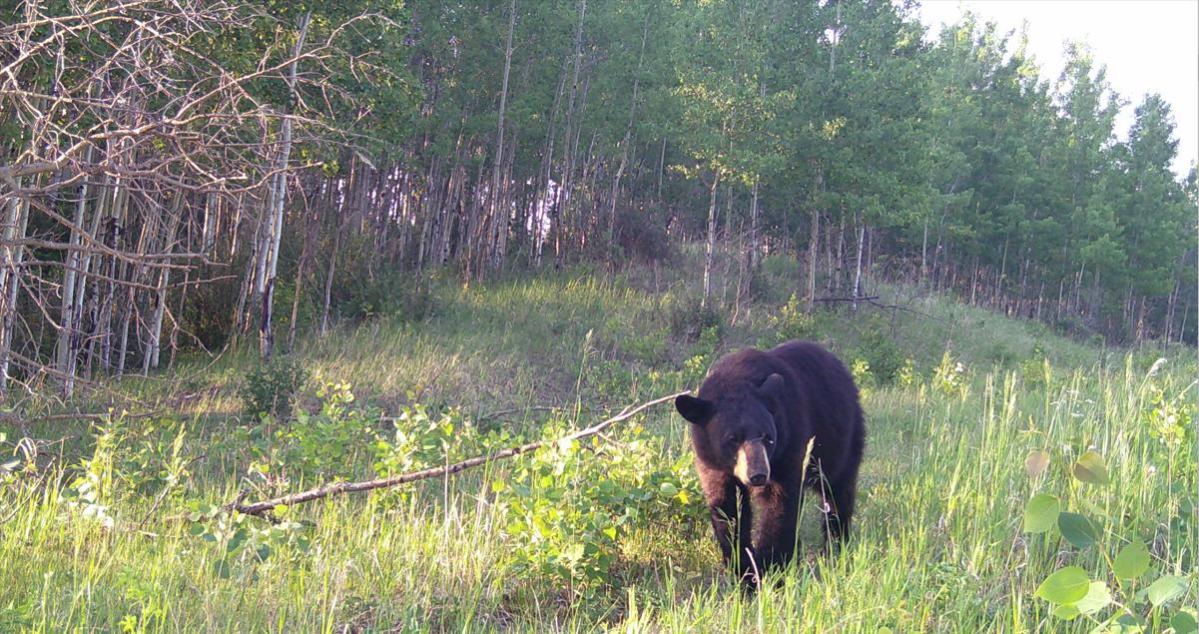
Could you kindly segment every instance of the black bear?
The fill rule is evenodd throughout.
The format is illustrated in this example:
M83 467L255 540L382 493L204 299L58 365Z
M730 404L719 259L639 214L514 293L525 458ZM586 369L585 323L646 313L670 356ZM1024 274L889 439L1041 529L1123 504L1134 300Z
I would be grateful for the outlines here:
M726 565L736 561L736 571L752 589L765 569L785 565L795 550L800 497L803 486L819 491L826 502L825 544L845 539L854 509L856 481L865 443L865 426L857 389L851 375L840 360L817 344L792 340L767 351L747 349L725 355L711 367L696 396L682 395L675 400L678 412L689 421L697 469L715 533ZM809 441L815 437L807 474L801 473Z

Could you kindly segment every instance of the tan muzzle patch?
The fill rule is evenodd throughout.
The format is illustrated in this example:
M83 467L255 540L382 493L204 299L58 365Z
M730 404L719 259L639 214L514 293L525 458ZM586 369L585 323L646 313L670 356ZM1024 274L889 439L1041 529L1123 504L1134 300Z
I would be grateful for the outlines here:
M747 486L761 486L767 483L770 477L770 465L765 446L761 440L745 441L738 450L734 470L735 477Z

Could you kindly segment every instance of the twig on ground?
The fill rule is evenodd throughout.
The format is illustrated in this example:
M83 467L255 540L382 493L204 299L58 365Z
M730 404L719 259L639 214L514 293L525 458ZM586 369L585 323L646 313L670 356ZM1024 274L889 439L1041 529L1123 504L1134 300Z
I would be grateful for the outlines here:
M467 469L532 451L545 446L592 436L598 434L613 424L624 421L651 407L674 399L685 392L680 392L652 400L635 407L626 407L620 414L596 424L555 440L541 440L506 449L484 456L480 456L447 465L389 477L357 482L334 482L309 490L252 503L243 503L248 492L242 491L234 501L224 507L248 515L264 517L280 505L292 506L331 496L396 486L422 480L452 475Z
M819 303L854 302L865 302L874 303L873 300L877 300L881 297L875 294L874 296L848 297L829 297L817 298L812 301Z
M489 421L489 419L510 415L510 413L520 413L534 411L546 411L563 410L567 408L560 405L533 405L529 407L511 407L511 409L489 412L477 418L481 421Z

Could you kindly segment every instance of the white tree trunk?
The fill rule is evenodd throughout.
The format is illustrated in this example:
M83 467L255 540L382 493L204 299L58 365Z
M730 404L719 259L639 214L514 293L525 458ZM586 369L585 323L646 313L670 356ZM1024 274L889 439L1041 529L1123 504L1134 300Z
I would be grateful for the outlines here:
M711 273L713 266L716 235L716 207L717 193L721 175L719 170L714 170L713 181L710 193L710 200L708 217L707 238L703 277L703 294L701 302L701 306L706 308L710 299L711 289Z
M259 332L260 354L265 361L270 358L273 347L272 315L273 311L273 293L277 275L279 249L281 240L284 205L287 187L286 171L290 157L293 122L289 106L281 124L280 149L268 194L267 209L269 214L265 248L260 253L259 275L257 291L261 298L262 312ZM311 16L309 11L301 20L298 37L293 50L288 79L289 97L294 102L298 70L298 60L304 45Z

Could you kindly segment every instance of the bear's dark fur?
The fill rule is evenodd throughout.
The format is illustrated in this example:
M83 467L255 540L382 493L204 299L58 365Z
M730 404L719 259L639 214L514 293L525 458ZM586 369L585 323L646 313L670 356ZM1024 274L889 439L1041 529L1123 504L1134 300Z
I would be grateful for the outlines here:
M864 448L865 426L857 389L851 375L839 359L817 344L793 340L767 351L747 349L725 355L712 366L696 397L685 395L676 398L676 409L690 424L696 465L717 541L726 564L736 562L737 572L752 586L757 584L756 572L786 564L796 548L798 511L802 486L818 491L827 503L826 541L845 538L854 509L856 480ZM815 437L807 475L801 473L808 443Z

